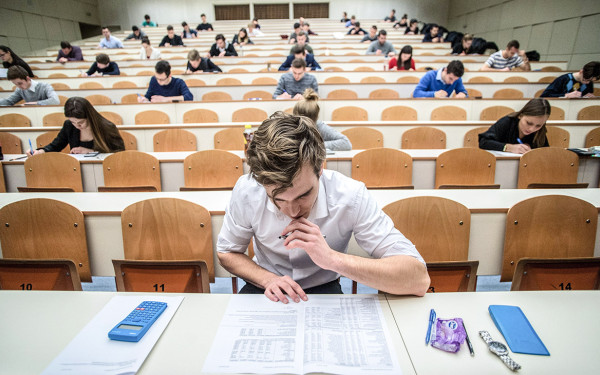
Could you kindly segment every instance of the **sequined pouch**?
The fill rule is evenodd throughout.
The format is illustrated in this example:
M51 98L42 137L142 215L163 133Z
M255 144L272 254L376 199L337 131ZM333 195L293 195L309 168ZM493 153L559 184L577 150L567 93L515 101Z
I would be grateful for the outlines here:
M432 336L431 345L434 347L449 352L455 353L459 351L461 345L464 341L466 337L466 333L463 326L461 318L455 318L453 319L437 319L436 323L432 329L431 338Z

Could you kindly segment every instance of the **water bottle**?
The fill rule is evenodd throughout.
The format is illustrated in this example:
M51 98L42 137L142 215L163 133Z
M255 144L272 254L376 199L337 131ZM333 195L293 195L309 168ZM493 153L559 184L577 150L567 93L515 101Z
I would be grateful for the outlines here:
M384 60L384 62L383 71L387 71L388 69L388 59L389 57L386 53Z
M252 128L252 125L248 124L245 125L244 136L244 146L245 152L247 151L249 144L252 140L254 131Z

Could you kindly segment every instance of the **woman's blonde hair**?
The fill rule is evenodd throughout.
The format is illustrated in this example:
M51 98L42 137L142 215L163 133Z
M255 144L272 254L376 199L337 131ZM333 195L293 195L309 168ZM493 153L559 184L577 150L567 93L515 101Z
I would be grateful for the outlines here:
M189 51L187 58L190 61L195 61L200 60L201 57L199 53L196 49L193 49Z
M302 167L306 165L313 169L314 173L319 177L326 154L324 142L313 121L304 116L296 116L278 111L265 120L254 133L252 140L249 144L247 151L247 160L252 177L260 184L264 186L276 186L272 193L273 198L291 187L294 179L299 173Z
M307 88L303 94L303 98L297 102L293 109L293 114L297 116L305 116L309 118L316 124L320 112L320 108L318 104L319 96L312 88Z

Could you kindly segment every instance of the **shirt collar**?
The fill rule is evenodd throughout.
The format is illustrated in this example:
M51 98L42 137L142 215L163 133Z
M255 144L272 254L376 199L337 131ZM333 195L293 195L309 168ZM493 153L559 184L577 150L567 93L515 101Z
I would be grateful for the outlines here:
M319 190L318 194L317 199L309 215L308 220L312 222L316 219L327 217L329 214L327 203L327 193L322 179L319 177ZM267 201L267 209L275 214L280 220L286 217L277 207L269 197L265 194Z
M27 91L35 92L35 89L38 84L35 80L31 80L31 84L28 90Z
M436 76L436 80L440 81L445 84L445 82L443 82L442 77L442 71L446 68L440 68L437 72Z

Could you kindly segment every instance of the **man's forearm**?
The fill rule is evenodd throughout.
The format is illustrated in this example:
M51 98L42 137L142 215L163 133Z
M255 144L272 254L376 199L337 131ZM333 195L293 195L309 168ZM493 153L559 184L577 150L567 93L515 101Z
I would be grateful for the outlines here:
M336 252L332 264L331 270L360 283L385 292L402 295L410 294L419 296L423 296L426 292L430 284L430 280L425 265L415 258L407 255L400 255L377 259L367 258Z
M247 255L239 253L223 253L219 252L217 253L220 264L229 272L259 287L264 289L265 280L278 276L257 265L254 261L247 256Z

